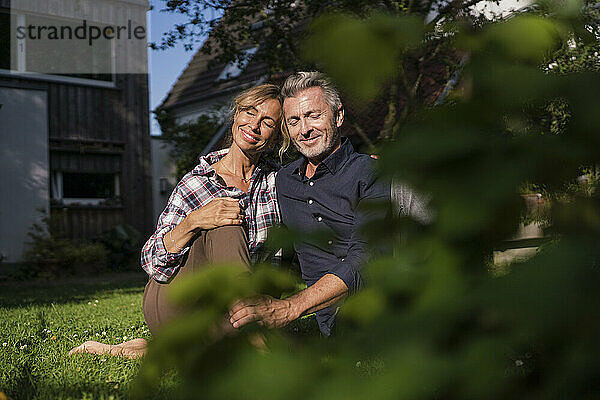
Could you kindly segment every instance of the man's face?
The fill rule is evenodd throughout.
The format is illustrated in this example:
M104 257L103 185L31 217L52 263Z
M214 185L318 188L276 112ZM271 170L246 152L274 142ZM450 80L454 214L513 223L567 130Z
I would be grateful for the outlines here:
M343 111L341 107L335 115L326 101L322 89L318 87L312 87L298 93L296 97L286 98L283 104L285 120L292 142L299 151L312 162L318 163L336 150L340 144L339 128L343 121Z

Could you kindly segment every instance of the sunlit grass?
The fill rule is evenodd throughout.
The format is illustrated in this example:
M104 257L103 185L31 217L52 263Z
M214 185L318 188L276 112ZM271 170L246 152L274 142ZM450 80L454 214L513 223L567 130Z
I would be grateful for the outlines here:
M127 391L141 364L141 360L135 360L95 355L67 356L69 350L87 340L95 340L113 344L137 337L149 339L150 335L142 314L142 298L145 280L143 275L113 277L91 283L81 279L68 282L5 283L0 288L0 390L13 399L113 399L127 398Z

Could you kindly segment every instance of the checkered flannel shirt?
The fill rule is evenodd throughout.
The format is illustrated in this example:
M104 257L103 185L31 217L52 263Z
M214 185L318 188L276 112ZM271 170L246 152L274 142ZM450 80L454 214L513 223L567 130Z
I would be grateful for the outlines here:
M143 247L141 254L141 265L150 277L160 282L168 282L178 269L185 255L189 250L191 242L179 253L168 253L163 243L163 237L176 226L183 221L188 214L204 206L217 197L229 197L239 199L240 205L245 211L245 227L248 233L249 249L252 262L260 262L270 257L263 252L268 229L281 221L276 198L275 177L277 167L274 163L260 162L255 169L249 183L250 188L248 194L235 187L226 187L218 182L216 171L210 166L227 154L228 149L223 149L209 154L200 158L200 162L191 172L187 173L177 185L170 197L166 207L159 217L156 230Z

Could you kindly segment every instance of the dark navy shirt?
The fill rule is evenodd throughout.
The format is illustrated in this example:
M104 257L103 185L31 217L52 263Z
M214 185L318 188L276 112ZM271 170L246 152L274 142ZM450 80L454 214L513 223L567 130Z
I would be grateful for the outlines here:
M366 248L364 240L359 236L359 229L365 218L369 218L367 213L358 209L362 201L383 201L390 203L390 185L377 180L374 168L375 160L367 155L356 153L348 139L344 138L340 148L319 164L312 178L305 177L306 159L302 158L291 163L281 169L276 176L276 186L282 221L287 227L295 231L306 233L302 241L295 243L295 248L304 280L309 287L328 273L336 275L343 280L351 293L357 290L362 284L359 268L366 258ZM315 313L322 333L329 336L333 325L336 311L333 306Z

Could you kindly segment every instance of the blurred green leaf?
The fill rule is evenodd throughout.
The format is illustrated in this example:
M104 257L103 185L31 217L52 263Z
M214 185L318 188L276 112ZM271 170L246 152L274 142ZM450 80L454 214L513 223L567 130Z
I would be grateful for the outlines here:
M489 27L483 34L475 36L468 34L464 36L458 34L457 43L466 50L485 51L492 53L497 53L498 58L506 57L510 59L538 63L550 50L555 50L561 39L565 38L567 31L562 25L542 17L530 15L514 16L506 21L499 22Z
M361 100L368 100L377 95L382 85L397 74L399 60L399 56L409 48L416 46L422 39L424 32L423 20L414 16L398 17L380 14L365 20L346 15L329 15L321 17L314 21L311 28L311 36L306 40L303 52L307 60L318 63L322 67L342 86L347 90L349 95ZM356 71L360 71L360 78L357 79Z
M345 303L341 311L341 316L349 320L362 324L366 324L379 316L385 310L385 298L383 294L371 288L367 288L354 296L350 297Z
M175 367L185 378L182 385L193 399L201 387L204 398L317 399L531 399L593 398L597 394L598 338L600 331L600 208L598 184L600 173L600 117L597 96L600 90L597 50L581 34L595 25L595 8L582 9L577 1L543 3L538 10L495 23L474 17L452 3L432 31L425 32L422 15L401 17L370 13L362 19L345 14L327 15L315 21L303 51L307 59L327 71L353 100L364 100L386 91L381 108L396 110L387 114L392 140L380 143L379 172L429 196L436 219L424 226L406 216L380 218L361 231L377 253L361 270L367 287L348 299L340 311L337 322L341 335L327 340L296 335L294 330L266 331L254 325L234 336L211 340L211 330L233 297L294 288L292 278L275 270L261 269L240 279L239 273L229 269L211 270L174 297L202 306L188 323L183 322L157 342L147 361L150 384L168 366ZM547 243L528 259L515 260L499 274L494 274L494 250L505 247L508 239L528 233L522 219L523 204L518 191L526 185L544 191ZM419 100L425 89L438 90L435 78L450 76L456 66L434 57L426 64L431 52L448 53L463 61L454 90L443 105L425 108ZM269 238L272 248L291 248L300 237L319 247L327 237L322 233L273 231ZM259 331L267 336L268 351L261 353L247 343ZM416 5L400 5L403 12Z

